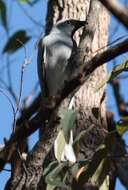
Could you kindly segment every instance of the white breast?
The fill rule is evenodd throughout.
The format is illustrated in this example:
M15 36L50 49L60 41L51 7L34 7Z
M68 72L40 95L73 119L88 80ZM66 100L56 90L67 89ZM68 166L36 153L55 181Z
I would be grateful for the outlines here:
M71 55L73 43L71 38L62 36L60 35L51 34L47 36L46 36L43 41L44 47L44 58L46 70L46 74L47 84L50 96L55 96L58 90L62 90L61 89L63 86L66 75L65 72L68 62L69 59Z

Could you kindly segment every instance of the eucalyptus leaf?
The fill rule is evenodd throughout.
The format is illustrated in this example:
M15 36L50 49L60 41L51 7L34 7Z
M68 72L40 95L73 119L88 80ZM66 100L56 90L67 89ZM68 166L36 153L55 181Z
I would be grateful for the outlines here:
M31 1L29 0L18 0L18 2L23 3L29 3Z
M18 2L22 3L26 3L32 6L38 2L40 0L18 0Z
M24 46L24 44L25 44L29 41L31 37L27 35L25 30L20 30L16 32L10 37L5 45L4 50L3 48L3 53L13 53L19 49L20 48Z
M80 140L84 137L87 132L88 131L84 130L82 131L78 134L74 140L73 146L76 154L78 154L80 149Z
M128 116L124 116L124 118L123 116L119 122L117 122L116 126L117 132L121 135L123 135L127 130L128 132Z
M83 186L87 181L88 183L88 181L95 173L95 172L104 158L105 158L107 153L105 145L103 145L99 147L92 158L91 162L89 163L87 168L86 170L82 172L78 179L78 184L79 182L80 186Z
M52 188L58 187L65 188L66 188L66 185L63 181L62 183L62 179L58 176L59 177L52 179L54 178L51 178L47 179L47 183L51 186L52 186Z
M109 190L110 188L109 187L110 179L109 175L106 175L106 176L103 183L100 187L99 190Z
M56 161L51 162L45 169L44 167L43 176L44 176L48 175L50 172L58 166L58 162Z
M64 163L61 163L50 172L47 176L47 178L51 177L52 178L56 178L59 174L60 176L60 174L63 170L63 169L67 167L67 163L66 162L62 162Z
M64 137L65 137L67 143L69 142L70 130L74 128L72 127L75 127L76 111L74 110L72 110L67 108L66 110L66 108L59 111L61 112L59 114L61 118L60 124L60 128L62 129L64 133Z
M96 91L100 90L106 83L109 83L116 77L121 73L123 72L127 72L128 70L128 60L127 60L123 63L115 66L112 70L103 81L97 88L96 86Z
M45 182L48 184L53 185L51 186L62 187L66 187L66 186L63 181L63 179L65 175L65 174L67 171L67 163L60 163L57 167L52 170L45 178Z
M63 153L66 142L63 131L61 130L60 130L54 144L54 151L56 159L60 162L61 161L62 153Z
M105 181L107 176L108 176L110 168L109 160L105 158L103 159L102 160L99 165L95 172L91 178L92 179L90 179L92 184L97 185L99 187L101 188L99 189L103 189L104 186L103 185Z
M76 154L78 154L80 149L80 140L83 138L85 138L85 135L89 133L88 132L92 130L93 126L92 124L90 127L89 125L87 129L82 131L78 134L74 140L73 144L73 148L74 148Z
M53 190L57 187L55 185L47 184L46 190Z
M85 165L89 164L89 161L87 160L82 160L84 161L80 161L74 164L69 167L70 172L74 178L77 178L77 174L80 168L84 167Z
M54 146L54 150L56 159L60 162L61 161L69 161L73 163L77 162L76 161L76 158L73 147L73 133L71 129L70 133L69 131L70 135L69 143L67 143L65 139L63 130L60 130L58 135L55 141Z

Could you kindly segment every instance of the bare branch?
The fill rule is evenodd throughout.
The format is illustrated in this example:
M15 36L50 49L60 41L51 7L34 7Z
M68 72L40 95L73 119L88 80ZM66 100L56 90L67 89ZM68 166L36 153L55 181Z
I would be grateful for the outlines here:
M62 95L63 99L67 97L69 94L75 90L75 91L86 81L88 76L90 76L91 73L100 66L109 61L110 61L116 57L124 53L128 52L128 39L125 40L115 45L108 49L103 51L102 53L96 54L93 58L86 62L85 63L83 67L82 76L84 73L84 77L82 82L79 75L66 84L64 90L63 88Z
M115 17L127 28L128 28L128 9L124 7L115 0L99 0Z
M128 52L128 37L127 39L115 45L101 53L100 53L95 56L89 61L87 62L89 63L86 63L84 70L86 74L84 75L86 75L93 72L96 68L100 66L109 61L110 61L116 57L119 56L124 53Z

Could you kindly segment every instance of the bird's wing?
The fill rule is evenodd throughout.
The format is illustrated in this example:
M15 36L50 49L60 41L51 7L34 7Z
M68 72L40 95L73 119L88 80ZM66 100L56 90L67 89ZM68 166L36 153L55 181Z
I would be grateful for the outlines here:
M73 59L74 61L76 53L77 49L77 45L75 40L73 38L73 46L71 55L70 59Z
M43 44L42 39L41 39L38 45L38 49L37 62L37 66L39 81L41 89L43 96L44 96L46 97L48 93L47 85L46 76L46 70L45 66L46 64L44 60L44 48Z
M68 61L67 71L69 76L71 76L75 70L77 66L76 63L77 63L76 60L77 46L76 42L73 38L72 41L73 39L73 45L71 55Z

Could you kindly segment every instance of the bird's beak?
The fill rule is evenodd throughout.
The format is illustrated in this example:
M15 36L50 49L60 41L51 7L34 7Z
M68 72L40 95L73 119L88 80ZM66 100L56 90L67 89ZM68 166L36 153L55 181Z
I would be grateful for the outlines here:
M85 21L76 21L75 26L76 29L78 29L83 26L85 26L86 23L87 25L87 22Z
M82 21L74 20L73 22L74 28L73 35L75 32L76 31L80 28L86 25L84 24L87 24L87 21Z

